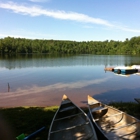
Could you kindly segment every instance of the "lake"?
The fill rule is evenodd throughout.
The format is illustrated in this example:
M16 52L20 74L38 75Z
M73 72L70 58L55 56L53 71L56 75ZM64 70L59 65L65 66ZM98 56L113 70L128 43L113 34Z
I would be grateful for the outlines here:
M125 66L124 65L130 66L136 64L140 64L140 56L116 55L93 55L89 54L77 55L50 55L44 54L40 55L34 54L29 54L27 55L5 56L0 56L0 106L3 107L31 106L45 106L60 105L61 100L63 94L66 94L73 102L79 106L86 106L87 102L87 95L90 95L103 102L106 103L118 101L126 102L129 101L135 102L134 98L140 98L140 76L136 74L131 75L128 77L120 76L116 75L112 72L105 72L104 69L106 67Z

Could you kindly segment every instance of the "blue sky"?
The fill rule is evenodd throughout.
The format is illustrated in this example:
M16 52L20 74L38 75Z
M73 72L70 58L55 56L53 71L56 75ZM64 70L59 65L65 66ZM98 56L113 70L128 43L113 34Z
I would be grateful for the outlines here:
M119 41L117 40L123 41L127 38L129 39L135 36L140 36L140 0L9 0L0 0L0 39L8 36L35 39L48 39L61 40L84 41L97 41L114 40Z

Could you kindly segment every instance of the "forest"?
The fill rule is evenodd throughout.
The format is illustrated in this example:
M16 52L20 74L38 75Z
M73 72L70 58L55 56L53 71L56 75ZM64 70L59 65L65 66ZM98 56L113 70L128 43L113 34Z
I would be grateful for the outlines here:
M76 41L58 40L54 40L36 39L16 38L7 36L9 37L1 38L0 41L0 53L3 54L31 53L45 53L52 54L56 53L67 54L130 54L135 55L140 54L140 36L136 37L132 37L131 39L126 38L126 40L124 41L104 40L106 41L82 41L80 42Z

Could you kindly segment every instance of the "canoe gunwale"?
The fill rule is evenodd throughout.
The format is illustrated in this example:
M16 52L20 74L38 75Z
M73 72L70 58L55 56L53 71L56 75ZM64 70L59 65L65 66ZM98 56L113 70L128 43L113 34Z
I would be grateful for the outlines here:
M98 101L93 98L93 102L92 99L92 97L88 95L88 103L89 113L94 126L98 137L102 137L99 135L102 135L105 139L110 140L114 139L112 138L121 139L132 139L137 140L135 139L140 138L140 120L124 112L110 106L104 104ZM101 106L103 106L107 107L109 112L103 116L99 117L95 118L97 117L93 116L94 114L95 113L91 111L99 107L95 105L98 104ZM116 119L117 121L119 118L119 122L116 123ZM116 116L119 115L121 116ZM111 118L112 116L112 120ZM106 119L107 117L107 121ZM132 138L129 138L130 137Z
M75 109L77 107L73 105L74 106L72 106L65 108L59 110L59 112L63 112Z

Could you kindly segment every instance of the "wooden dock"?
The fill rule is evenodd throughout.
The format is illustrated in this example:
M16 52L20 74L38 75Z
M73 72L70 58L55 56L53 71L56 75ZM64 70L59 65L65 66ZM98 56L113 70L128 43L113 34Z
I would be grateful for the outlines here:
M114 67L107 67L103 70L108 71L114 71Z

